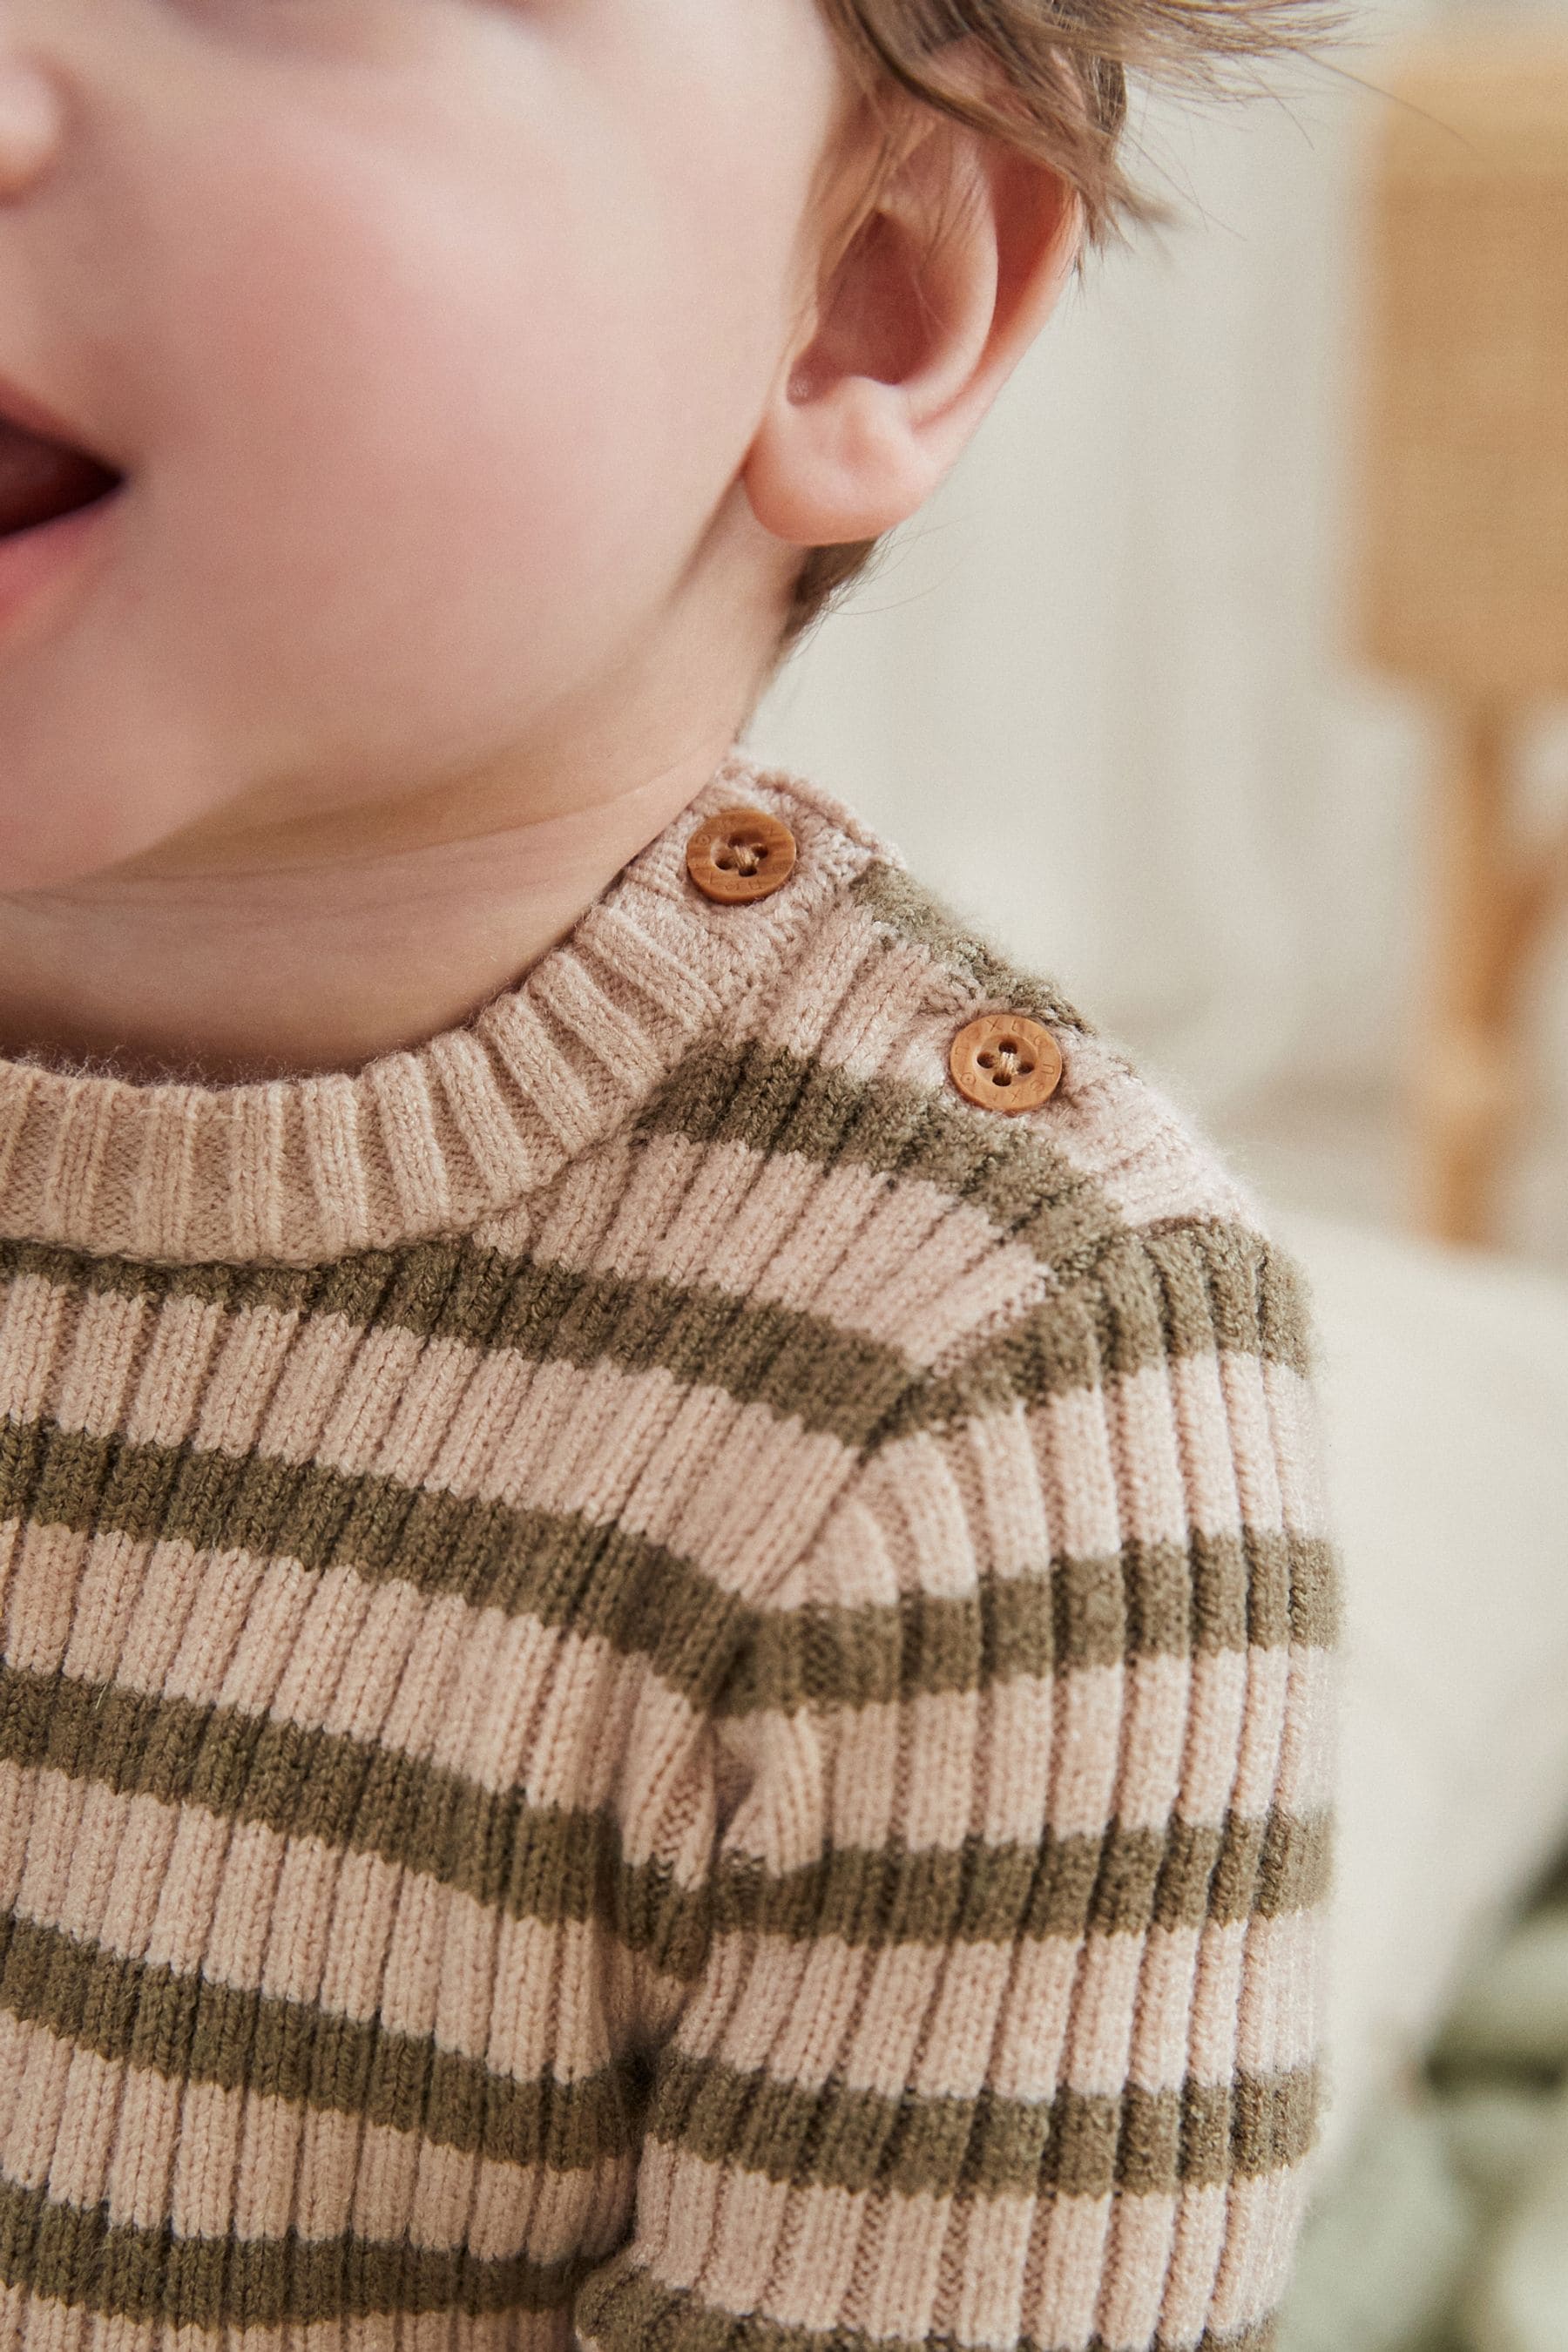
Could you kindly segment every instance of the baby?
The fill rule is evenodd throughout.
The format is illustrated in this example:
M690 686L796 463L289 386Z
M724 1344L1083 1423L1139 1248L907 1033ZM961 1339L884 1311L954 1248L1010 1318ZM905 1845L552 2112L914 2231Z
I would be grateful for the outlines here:
M1140 207L1118 156L1128 68L1188 72L1300 33L1261 0L4 0L0 40L0 2343L5 2352L1262 2352L1287 2283L1324 2085L1322 1966L1339 1568L1320 1501L1309 1320L1298 1274L1203 1140L1060 994L966 933L837 797L742 750L749 716L791 646L951 468L1089 244Z

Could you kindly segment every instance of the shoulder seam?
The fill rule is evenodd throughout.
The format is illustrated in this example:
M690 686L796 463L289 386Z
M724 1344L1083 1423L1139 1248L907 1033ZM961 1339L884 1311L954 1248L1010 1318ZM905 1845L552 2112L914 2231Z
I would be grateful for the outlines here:
M1249 1336L1255 1344L1247 1349L1310 1378L1315 1361L1315 1338L1300 1271L1289 1252L1267 1234L1237 1221L1194 1216L1166 1219L1147 1226L1126 1226L1097 1242L1086 1262L1065 1280L974 1338L952 1363L911 1377L863 1442L857 1465L905 1435L950 1428L1015 1404L1042 1402L1050 1395L1089 1391L1139 1366L1201 1352L1192 1341L1206 1336L1216 1353ZM1226 1313L1212 1301L1182 1322L1184 1276L1201 1281L1236 1254L1247 1262L1234 1270L1249 1287L1253 1306L1237 1316L1227 1342ZM1136 1295L1144 1279L1166 1295L1156 1331L1136 1311L1153 1303ZM1160 1243L1194 1244L1194 1264L1160 1266ZM1110 1286L1108 1262L1120 1253L1128 1267L1126 1296L1114 1297Z

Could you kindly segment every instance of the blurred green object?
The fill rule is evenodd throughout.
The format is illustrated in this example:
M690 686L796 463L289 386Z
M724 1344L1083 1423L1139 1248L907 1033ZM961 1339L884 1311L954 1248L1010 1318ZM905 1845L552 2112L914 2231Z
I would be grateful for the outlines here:
M1477 2352L1568 2352L1568 2096L1556 2101L1556 2127L1552 2157L1528 2179L1518 2207L1505 2221L1465 2307Z
M1527 2191L1530 2180L1552 2160L1562 2125L1561 2100L1556 2096L1513 2086L1482 2087L1458 2091L1431 2104L1446 2127L1451 2165L1461 2182L1482 2207L1489 2220L1499 2222Z
M1471 1979L1451 2011L1434 2050L1434 2063L1440 2069L1539 2069L1546 2075L1560 2075L1568 2069L1568 1907L1552 1907L1522 1920L1506 1943Z
M1304 2235L1293 2294L1281 2327L1279 2352L1413 2352L1443 2340L1436 2334L1463 2288L1477 2252L1478 2218L1451 2168L1435 2103L1425 2098L1386 2108L1362 2136L1325 2204L1310 2217Z
M1279 2339L1279 2352L1568 2352L1568 1867L1560 1866L1498 1946L1469 1971L1419 2070L1367 2120L1352 2150L1314 2197Z

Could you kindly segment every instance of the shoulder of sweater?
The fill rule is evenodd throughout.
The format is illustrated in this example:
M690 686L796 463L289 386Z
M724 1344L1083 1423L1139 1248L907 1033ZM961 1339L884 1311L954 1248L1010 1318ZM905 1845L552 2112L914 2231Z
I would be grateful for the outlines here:
M1227 1343L1310 1370L1310 1317L1300 1272L1271 1234L1264 1204L1226 1162L1194 1117L1070 1001L1057 979L1019 967L909 869L900 850L817 786L773 773L781 802L800 801L814 834L830 830L842 877L754 1000L738 1008L689 1079L706 1098L710 1132L748 1145L760 1164L785 1154L803 1176L791 1244L804 1285L816 1266L834 1319L886 1336L910 1361L910 1383L879 1434L970 1396L978 1404L1020 1348L1078 1344L1077 1378L1110 1378L1129 1360ZM1061 1084L1037 1110L1011 1117L974 1107L952 1085L946 1058L955 1033L981 1013L1024 1013L1048 1027L1063 1056ZM657 1116L685 1114L668 1093ZM1134 1306L1140 1336L1118 1328Z

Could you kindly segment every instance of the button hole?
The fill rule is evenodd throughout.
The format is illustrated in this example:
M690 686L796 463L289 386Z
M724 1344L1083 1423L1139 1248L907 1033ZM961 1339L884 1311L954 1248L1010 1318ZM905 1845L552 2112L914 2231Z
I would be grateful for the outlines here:
M715 863L726 871L735 872L748 877L755 874L765 861L767 854L765 845L731 840L724 843L720 850L715 853Z

